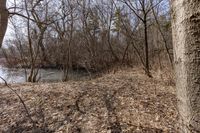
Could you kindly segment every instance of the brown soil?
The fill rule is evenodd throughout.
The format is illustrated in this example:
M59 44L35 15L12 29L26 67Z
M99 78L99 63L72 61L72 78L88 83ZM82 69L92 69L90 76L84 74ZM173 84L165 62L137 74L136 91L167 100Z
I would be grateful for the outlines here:
M33 129L33 125L27 116L23 107L18 98L7 88L4 85L0 85L0 132L11 133L9 132L24 133L32 132L39 133L53 132L60 133L140 133L177 133L177 118L175 88L169 79L151 78L146 77L141 70L135 69L130 69L128 70L121 70L113 74L108 74L100 78L87 81L77 81L79 82L70 81L66 83L25 84L13 84L12 87L21 95L27 106L33 120L34 120L37 127Z

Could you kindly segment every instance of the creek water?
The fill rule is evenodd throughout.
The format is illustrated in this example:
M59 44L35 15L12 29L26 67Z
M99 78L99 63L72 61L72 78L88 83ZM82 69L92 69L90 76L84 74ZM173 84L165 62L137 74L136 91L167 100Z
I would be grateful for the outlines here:
M0 76L5 79L8 83L22 83L26 82L25 69L20 69L8 68L1 66L0 67ZM40 69L38 74L38 78L40 78L39 82L57 82L62 81L63 73L61 70L55 69ZM79 71L70 71L69 74L69 80L79 80L84 79L89 77L88 73L87 72ZM0 79L0 83L3 83L4 81ZM29 73L29 71L31 70L27 69L27 73Z

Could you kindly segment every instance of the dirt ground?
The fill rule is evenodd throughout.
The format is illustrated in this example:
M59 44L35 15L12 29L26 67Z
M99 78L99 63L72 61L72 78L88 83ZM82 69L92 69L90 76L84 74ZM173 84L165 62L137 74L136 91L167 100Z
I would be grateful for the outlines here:
M158 76L151 78L146 77L140 69L129 69L127 70L121 70L114 73L107 74L99 78L86 81L71 81L64 83L60 83L14 84L11 85L23 99L34 122L31 122L30 117L28 117L25 110L17 97L6 87L2 84L0 87L0 132L5 133L48 133L95 133L172 133L177 133L177 118L178 114L176 108L176 104L175 89L174 85L170 79L166 78L165 79Z

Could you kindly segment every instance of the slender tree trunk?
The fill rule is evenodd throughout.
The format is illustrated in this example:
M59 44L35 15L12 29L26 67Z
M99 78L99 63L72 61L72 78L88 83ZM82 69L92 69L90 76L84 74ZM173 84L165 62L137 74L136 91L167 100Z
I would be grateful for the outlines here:
M152 10L157 26L157 27L161 35L162 39L164 43L164 46L166 50L170 63L170 64L173 70L173 60L170 54L169 49L167 45L167 41L163 32L162 33L162 29L156 14L154 8Z
M144 24L144 29L145 43L145 74L146 72L147 76L152 77L151 72L150 74L149 61L149 49L148 42L148 38L147 27L148 29L147 25L146 16L143 22Z
M42 54L42 55L41 59L43 64L48 63L50 63L47 57L47 53L45 47L43 43L44 35L47 28L46 27L44 28L40 28L40 31L38 40L38 44L40 47Z
M2 46L3 38L4 38L7 27L8 19L8 12L6 8L6 0L0 0L0 48Z
M178 100L178 107L180 115L180 119L181 133L200 133L200 0L172 0L172 29L173 33L174 53L175 66L176 78L177 96Z

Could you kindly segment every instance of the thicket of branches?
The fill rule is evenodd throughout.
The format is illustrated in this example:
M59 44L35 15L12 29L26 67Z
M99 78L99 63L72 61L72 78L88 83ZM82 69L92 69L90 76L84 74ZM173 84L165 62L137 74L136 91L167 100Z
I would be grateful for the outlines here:
M68 72L72 69L84 69L88 71L93 71L98 72L102 70L108 69L116 65L127 65L132 66L137 65L141 65L148 76L151 76L150 70L154 65L162 68L163 64L167 62L168 65L172 64L172 58L171 51L172 47L171 36L171 27L169 13L168 0L98 0L94 1L90 0L21 0L20 2L16 1L14 3L10 3L9 7L10 21L13 27L12 38L7 41L7 47L3 49L3 53L6 58L8 66L15 67L28 67L32 69L28 77L28 81L35 82L40 67L51 67L62 69L64 74L63 80L66 81L68 78Z

